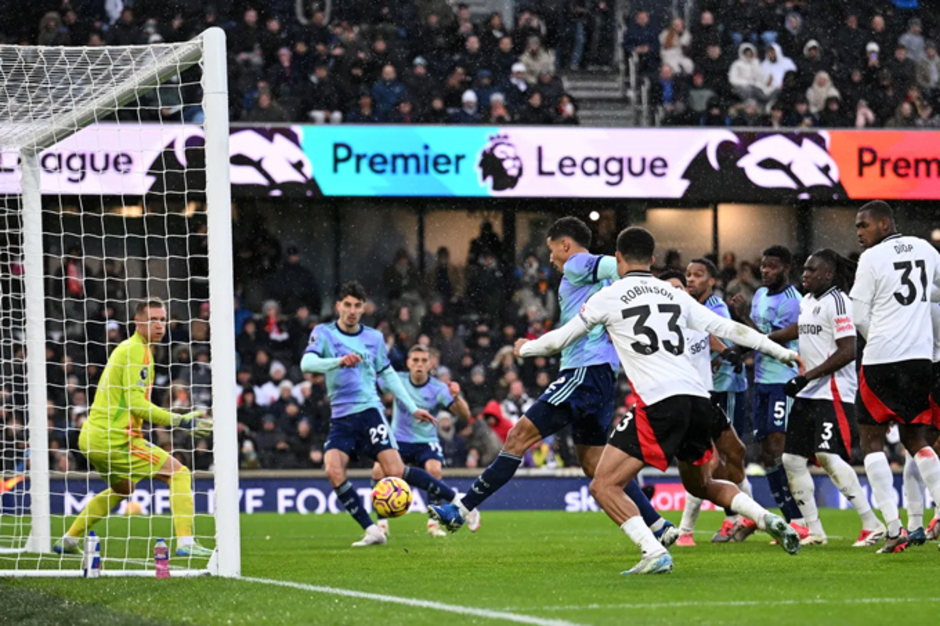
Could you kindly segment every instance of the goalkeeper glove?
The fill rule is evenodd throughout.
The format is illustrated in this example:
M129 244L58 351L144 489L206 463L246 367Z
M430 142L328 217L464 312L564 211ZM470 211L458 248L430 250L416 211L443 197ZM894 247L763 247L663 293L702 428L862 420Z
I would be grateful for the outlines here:
M172 421L172 426L186 428L191 430L196 438L203 438L208 436L212 431L212 420L203 418L205 411L201 410L197 410L184 414L174 414Z
M807 386L809 382L805 376L798 375L786 383L784 389L787 396L794 397L803 389Z

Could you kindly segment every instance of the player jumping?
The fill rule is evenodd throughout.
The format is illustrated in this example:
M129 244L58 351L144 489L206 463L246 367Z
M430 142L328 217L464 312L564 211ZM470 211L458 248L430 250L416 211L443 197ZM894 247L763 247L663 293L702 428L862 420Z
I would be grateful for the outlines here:
M213 551L196 544L194 537L194 507L191 471L161 448L144 439L140 429L144 420L157 425L189 428L197 438L207 437L212 431L212 420L202 419L203 411L194 411L180 416L150 403L150 394L154 376L154 365L150 346L161 341L166 332L167 312L162 300L151 298L136 304L134 319L136 332L113 351L101 376L87 420L82 427L79 439L80 451L110 487L92 498L72 524L65 535L53 546L56 553L81 554L80 540L89 529L132 493L137 482L143 479L155 479L168 483L170 491L170 505L177 542L176 556L209 557Z
M718 316L694 300L691 296L652 276L650 272L655 244L653 236L645 229L633 227L620 232L617 241L617 263L620 280L596 293L567 324L533 341L519 340L516 350L524 357L552 354L571 345L600 326L606 328L639 401L634 414L624 419L610 436L591 482L591 493L610 518L641 548L642 560L625 574L648 574L672 571L672 558L640 517L636 506L623 490L646 464L665 470L673 457L677 457L684 487L693 494L751 518L775 538L788 553L796 553L800 548L798 535L782 518L767 511L730 482L711 478L710 471L714 410L705 385L686 355L685 331L689 329L712 334L767 353L788 363L800 363L799 356L751 329Z
M825 545L828 541L816 507L813 479L806 465L813 456L848 501L854 506L862 521L862 529L854 547L874 546L884 539L886 530L873 512L855 471L849 464L853 442L857 442L857 425L854 407L857 386L857 375L853 362L856 357L856 331L846 292L852 283L854 266L831 249L823 249L816 252L805 261L803 276L804 296L800 305L799 322L769 335L776 341L783 343L798 338L800 355L807 367L806 373L790 380L786 387L787 396L795 397L788 422L783 463L788 476L790 488L811 533L800 542L804 545Z
M439 518L450 531L456 531L471 512L510 480L522 462L522 457L531 446L570 425L579 461L585 474L591 478L603 451L614 410L618 361L616 352L603 328L598 327L563 350L559 375L538 400L512 428L498 457L480 476L458 505L431 506L431 513ZM585 222L573 217L565 217L554 222L548 231L547 244L551 253L551 263L563 274L558 293L562 324L574 319L589 298L618 278L616 261L613 257L589 254L592 234ZM623 486L640 508L644 520L664 544L671 545L678 535L677 528L658 514L635 481L629 481Z
M875 501L887 524L888 538L879 553L899 553L910 545L900 522L892 474L884 449L886 433L891 422L897 422L902 444L913 458L925 485L935 501L940 501L940 460L927 441L927 430L932 418L929 397L932 386L932 356L931 287L940 287L940 256L930 244L919 238L901 235L897 232L892 208L883 201L872 201L861 207L856 216L857 237L863 249L851 294L857 330L866 340L859 377L859 429L866 471Z
M416 344L409 350L406 364L409 372L397 373L403 386L414 403L420 408L433 412L444 409L467 421L471 419L469 408L465 399L461 396L459 383L453 381L448 385L430 376L430 361L428 348ZM402 460L409 465L422 468L438 480L442 479L443 452L435 424L415 421L400 400L394 403L392 422L392 433L398 444ZM435 519L429 518L427 530L432 537L447 536ZM376 462L373 468L373 480L377 481L385 477L380 464ZM471 531L479 529L479 515L474 515L467 523ZM388 520L380 519L377 525L388 535ZM442 504L442 502L432 497L428 504Z
M365 531L363 539L351 545L355 547L386 544L387 537L373 521L346 475L346 470L351 457L362 452L378 462L385 476L402 478L411 485L427 491L431 498L453 501L458 494L422 469L404 466L395 439L384 416L382 403L376 388L377 379L402 403L406 412L420 422L436 422L431 414L416 405L403 386L401 380L389 362L382 333L360 323L366 298L365 290L357 281L343 284L338 295L336 321L317 325L312 332L301 366L303 372L325 373L331 412L331 426L325 446L325 469L339 501Z

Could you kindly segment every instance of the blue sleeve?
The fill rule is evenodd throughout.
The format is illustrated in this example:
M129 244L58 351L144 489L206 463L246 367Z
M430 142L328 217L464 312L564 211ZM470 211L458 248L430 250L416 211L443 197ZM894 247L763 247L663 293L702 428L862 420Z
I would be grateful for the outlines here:
M301 370L306 373L324 373L336 369L340 366L341 358L324 358L312 352L307 352L303 357L301 363Z
M394 395L405 407L409 414L412 414L419 409L406 390L398 373L389 366L379 373L381 381L381 387ZM384 354L384 341L382 347Z
M598 274L599 264L602 257L585 253L578 253L573 255L565 262L563 274L568 281L574 285L581 286L593 284L599 280Z
M777 323L774 325L778 328L785 328L795 323L798 323L800 310L800 305L801 299L798 297L786 298L780 305L777 312Z
M595 282L602 280L607 280L614 281L619 280L620 277L616 259L615 257L606 255L598 257L598 261L595 267Z
M381 373L387 369L391 369L391 363L388 356L384 338L380 332L376 331L378 337L377 348L375 353L374 362L374 366L376 373Z
M439 406L445 409L449 408L454 403L454 399L447 385L443 383L439 383L436 399Z
M314 354L321 357L327 357L331 356L329 347L329 343L326 339L326 329L321 325L317 325L311 332L305 354Z
M718 315L722 317L727 319L731 319L731 315L726 303L719 299L717 303L712 310Z

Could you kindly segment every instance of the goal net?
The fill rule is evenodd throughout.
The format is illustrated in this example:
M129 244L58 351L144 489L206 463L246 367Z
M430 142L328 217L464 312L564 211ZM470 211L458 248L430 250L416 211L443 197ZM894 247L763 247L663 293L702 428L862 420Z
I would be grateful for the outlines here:
M0 576L81 576L83 537L91 529L100 537L102 575L154 575L153 551L158 537L170 545L170 575L216 574L236 577L240 572L231 231L225 39L222 30L212 29L182 44L120 47L48 47L0 46ZM165 337L156 330L162 309L166 312Z

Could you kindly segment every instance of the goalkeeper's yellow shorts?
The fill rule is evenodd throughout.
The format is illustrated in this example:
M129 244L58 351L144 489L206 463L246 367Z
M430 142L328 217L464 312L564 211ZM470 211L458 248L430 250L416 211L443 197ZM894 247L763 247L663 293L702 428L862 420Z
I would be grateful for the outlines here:
M112 442L108 438L90 436L84 428L79 436L79 448L94 468L109 485L119 481L130 480L135 483L141 480L155 476L171 456L164 450L139 437L134 437L124 442Z

